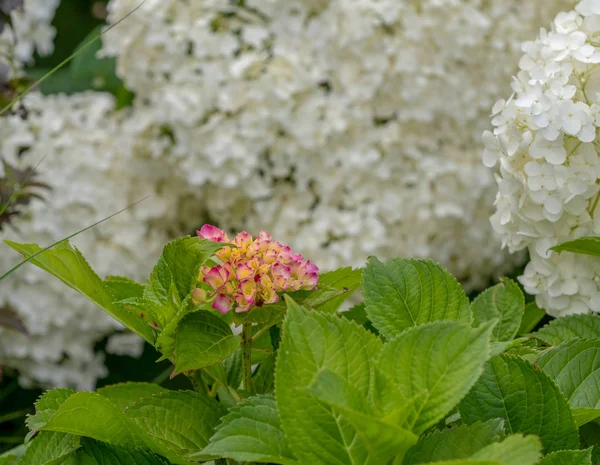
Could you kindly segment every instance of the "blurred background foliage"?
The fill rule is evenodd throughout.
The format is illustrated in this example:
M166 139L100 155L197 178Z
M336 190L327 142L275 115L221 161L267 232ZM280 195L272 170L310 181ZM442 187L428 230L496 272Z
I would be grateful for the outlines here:
M56 14L53 24L57 31L54 54L46 57L35 56L35 65L27 70L28 77L35 80L40 79L86 44L102 33L105 26L106 10L106 2L101 0L62 0ZM117 97L118 107L128 106L131 102L133 95L125 89L121 80L117 78L115 71L115 58L99 58L95 55L101 47L101 39L96 41L79 53L67 64L42 82L40 86L41 91L46 94L59 93L65 93L70 94L91 89L109 92Z
M35 56L35 64L26 70L27 77L33 80L40 79L69 57L81 47L100 34L105 26L106 8L106 1L98 0L62 0L52 24L57 30L55 41L55 49L52 55L44 57ZM125 89L122 83L116 76L114 59L106 58L100 59L95 56L102 45L99 39L77 55L66 65L46 79L39 87L44 94L59 93L74 93L92 89L109 92L115 95L120 107L129 106L134 96ZM33 413L33 403L43 392L39 389L24 389L19 386L17 373L0 367L0 454L22 443L27 431L24 422L27 414ZM106 363L110 375L98 382L98 387L110 384L131 381L149 381L173 388L190 388L187 378L181 376L170 381L170 362L155 363L159 355L148 345L140 359L107 354ZM104 339L98 345L98 350L107 343Z

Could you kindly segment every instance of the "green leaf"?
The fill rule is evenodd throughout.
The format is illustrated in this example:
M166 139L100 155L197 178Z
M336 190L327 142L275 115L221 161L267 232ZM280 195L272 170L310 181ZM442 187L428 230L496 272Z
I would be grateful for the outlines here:
M559 451L546 455L539 463L539 465L592 465L592 448L582 450L577 450Z
M70 69L64 69L58 70L48 77L44 81L39 84L39 89L43 95L62 93L69 95L76 93L83 92L94 88L93 78L87 77L75 78ZM26 70L26 77L36 81L48 75L53 69L45 67L36 67Z
M197 459L205 458L206 459L223 457L233 459L240 462L268 462L286 465L297 464L296 460L287 443L286 437L281 428L275 400L272 396L254 396L245 400L231 409L227 415L223 417L208 445L203 451L190 457Z
M142 298L144 289L144 285L125 277L115 276L110 276L103 282L113 297L113 301L119 301L131 298Z
M224 412L216 401L198 393L186 391L169 391L162 394L156 394L151 397L145 397L122 410L105 397L98 393L82 392L74 394L61 404L41 430L60 432L84 436L114 445L129 446L147 448L164 457L174 464L188 465L187 453L196 452L206 446L215 426Z
M463 425L452 428L434 432L423 438L409 450L402 464L407 465L415 465L430 462L468 458L489 444L500 441L505 438L503 421L498 418L484 422L478 422L471 425Z
M541 455L541 445L538 439L534 436L511 435L501 441L494 441L473 451L473 446L477 446L464 436L465 429L455 438L450 433L442 439L439 435L444 433L435 433L427 438L423 442L437 434L436 440L422 445L422 457L436 457L429 459L428 465L439 465L443 464L452 465L476 465L490 463L500 465L533 465L537 463ZM403 465L414 465L423 463L418 456L416 461L402 461ZM455 439L460 442L448 444L447 442ZM472 433L477 434L474 429L476 425L472 425ZM465 449L460 445L465 442ZM408 460L412 458L407 456Z
M523 335L527 335L533 330L546 314L544 310L539 308L535 302L529 302L525 307L523 318L519 330L517 334L522 336Z
M180 299L183 300L186 296L192 292L198 279L199 269L208 261L213 257L215 253L223 247L223 244L218 243L195 237L186 236L175 240L169 243L164 247L161 258L155 269L165 267L169 270L173 278Z
M227 372L223 363L217 364L207 367L199 372L194 372L190 374L193 377L199 377L209 384L215 382L218 384L228 385L227 376Z
M96 41L84 49L81 47L102 33L103 25L98 25L86 36L76 50L82 50L78 54L74 56L70 64L71 71L74 77L104 77L108 79L112 79L118 81L116 74L116 61L114 57L98 58L98 53L102 48L102 39Z
M369 318L382 335L389 339L399 335L407 328L440 320L452 320L470 323L471 317L468 299L459 283L446 271L434 262L414 259L394 259L384 263L371 256L364 274L363 290L366 310Z
M445 417L452 409L467 393L482 373L484 364L489 357L489 341L493 325L487 324L475 329L459 322L441 321L412 328L384 346L378 364L381 372L387 374L406 400L421 395L416 405L416 416L412 422L413 431L421 433Z
M272 392L275 379L275 370L276 354L273 354L260 364L253 377L253 382L255 391L260 394L264 394Z
M68 389L59 388L45 392L38 400L35 404L35 415L27 415L26 423L31 432L28 438L41 429L56 412L58 409L75 391Z
M556 346L566 341L576 338L600 338L600 316L595 314L579 314L577 315L571 315L552 320L549 324L545 326L535 333L533 333L533 336L551 346Z
M524 296L518 285L511 280L504 278L500 283L484 291L475 298L471 305L471 309L473 316L473 325L477 327L486 322L494 320L499 320L492 332L492 341L511 341L516 335L520 326L524 312L525 304Z
M108 399L121 410L125 410L129 406L143 398L165 393L169 392L167 389L155 384L139 382L129 382L125 383L112 385L98 389L97 393Z
M115 304L128 313L134 314L153 328L159 330L164 325L165 317L163 311L157 306L148 301L143 297L131 297L122 300L116 301Z
M508 351L519 347L528 340L525 337L521 339L516 339L508 341L504 341L494 342L491 343L491 355L494 356Z
M156 341L156 347L162 354L158 361L162 361L168 359L172 360L175 354L175 338L179 324L184 317L189 314L207 308L200 306L190 307L188 302L184 301L180 309L159 334Z
M591 422L582 426L579 430L582 448L592 448L592 464L597 465L600 463L600 450L598 446L600 443L600 425L596 422Z
M364 302L354 306L347 311L339 313L341 316L351 321L354 321L360 325L365 325L369 321L366 312L365 306Z
M322 369L328 369L342 377L364 397L368 397L373 385L373 361L380 350L381 344L376 337L354 323L338 317L304 309L288 298L288 307L276 370L276 398L282 426L294 454L300 462L313 465L352 464L371 464L366 446L353 425L345 418L314 398L307 389L316 374Z
M33 440L18 465L55 465L62 462L67 456L72 455L79 447L80 438L69 434L50 432L42 432Z
M191 391L168 391L168 392L144 398L127 409L126 417L131 420L152 439L152 443L160 445L160 449L172 451L180 457L186 457L193 453L198 452L207 446L216 426L221 418L225 413L224 409L214 400L202 394Z
M142 448L145 444L134 424L110 401L98 393L80 392L72 395L60 405L54 414L41 429L45 431L54 431L90 437L105 442L119 445L128 444Z
M253 326L253 334L254 338L252 344L252 365L256 364L261 363L269 357L274 351L273 346L271 340L270 333L266 331L258 335L258 337L255 336L260 327L256 326Z
M257 323L261 328L266 327L271 327L280 324L284 319L286 312L286 306L284 301L280 300L279 302L272 304L265 305L261 307L254 307L249 312L235 313L233 315L233 322L239 326L245 323Z
M159 316L159 327L163 328L179 311L181 304L193 290L197 282L200 267L206 263L224 245L196 237L187 236L174 240L166 245L158 262L154 268L145 286L144 293L144 300L153 308L153 312Z
M175 363L174 374L179 374L186 371L198 370L205 367L210 366L223 360L233 354L240 344L241 339L239 335L234 336L229 325L212 312L204 311L198 311L184 316L180 322L175 335Z
M568 403L558 388L546 374L523 359L506 355L499 355L491 359L486 366L484 372L468 395L460 404L461 418L468 424L495 418L504 418L506 432L510 434L515 433L533 434L539 436L543 444L545 453L563 449L577 448L579 443L577 428L573 420Z
M324 313L335 313L350 296L361 287L363 269L354 269L347 267L321 274L319 277L318 287L316 291L304 291L308 294L305 299L299 299L294 295L291 296L297 301L308 307L310 307Z
M128 312L116 305L111 294L103 282L93 270L76 247L71 246L67 240L58 244L52 249L43 252L30 261L35 265L55 276L64 283L89 299L130 330L138 334L150 343L154 344L154 334L151 328L142 320L135 315ZM35 244L20 244L10 241L4 242L27 258L43 250Z
M4 455L0 456L0 465L18 465L19 463L19 458L18 456L13 454L8 454L10 455Z
M457 460L438 462L432 462L425 465L505 465L500 462L495 460L490 460L468 459L460 459L462 460Z
M572 408L571 410L575 424L579 427L600 418L600 409L586 408Z
M474 454L471 458L485 460L496 460L504 465L535 465L541 456L541 445L539 439L534 436L511 435L501 442L490 444Z
M548 348L542 346L542 342L534 338L527 338L520 344L516 346L509 348L506 353L510 355L517 356L526 360L533 362Z
M142 449L126 446L119 446L104 444L104 443L88 439L83 439L82 442L83 447L77 458L77 465L169 465L169 462L163 458Z
M600 416L600 338L595 339L575 339L565 342L541 356L537 361L537 365L556 383L573 409L578 427Z
M338 409L346 411L353 411L361 413L371 413L371 409L368 403L368 399L340 376L328 369L321 369L316 374L312 382L307 388L308 392L320 401Z
M102 34L103 25L99 25L87 35L77 48L70 64L70 69L61 70L50 78L56 82L56 75L63 71L68 73L68 81L63 84L67 93L72 86L81 87L87 82L87 86L83 90L91 89L110 92L117 97L117 110L130 105L135 95L126 89L123 83L116 73L116 57L98 57L98 53L102 47L102 40L93 40ZM59 83L55 82L52 89L56 90Z
M280 301L272 304L263 305L262 307L253 307L247 312L232 312L232 323L237 326L241 326L246 323L250 323L257 324L261 327L269 327L280 324L285 317L286 309L285 303L280 298Z
M585 254L595 256L600 256L600 237L584 237L571 241L565 242L556 246L550 249L559 253L564 252L564 251L569 252L581 254Z
M21 444L0 454L0 465L17 465L19 462L22 456L27 449L31 443L27 444Z
M175 280L169 268L161 256L158 263L153 270L145 285L143 299L129 299L121 303L128 303L138 308L137 315L141 311L151 314L151 318L156 321L158 328L162 329L172 320L179 310L182 301L179 295L175 284Z
M227 374L226 379L227 384L235 389L239 388L242 382L243 373L242 372L242 362L243 356L242 351L240 346L234 353L229 357L223 361L223 365Z
M411 446L418 440L418 436L407 430L399 427L392 422L387 422L376 416L376 412L368 404L367 400L351 385L341 377L326 368L318 372L308 390L315 398L331 408L352 424L365 446L369 459L373 463L386 463L395 456L402 457Z

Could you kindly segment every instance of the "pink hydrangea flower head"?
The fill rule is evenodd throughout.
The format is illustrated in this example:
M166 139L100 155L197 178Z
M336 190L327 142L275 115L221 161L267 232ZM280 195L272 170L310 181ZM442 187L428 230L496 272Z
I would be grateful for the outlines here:
M247 312L253 307L279 302L278 292L315 289L318 282L318 267L299 254L293 252L291 248L276 241L267 233L262 230L255 239L248 232L241 232L231 241L221 229L205 224L198 232L199 236L212 241L224 243L224 247L214 254L222 264L211 267L205 266L200 270L199 281L207 284L213 290L206 295L206 302L212 300L212 306L224 314L235 308L235 312ZM205 295L197 292L198 297Z

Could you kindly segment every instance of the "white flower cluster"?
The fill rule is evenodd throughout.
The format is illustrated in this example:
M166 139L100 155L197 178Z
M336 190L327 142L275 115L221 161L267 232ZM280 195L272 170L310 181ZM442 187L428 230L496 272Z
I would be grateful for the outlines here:
M114 213L150 194L150 199L73 239L99 276L124 275L143 280L149 274L165 242L183 232L176 224L184 215L183 208L194 214L193 208L185 204L183 195L178 189L177 177L160 158L167 140L145 123L142 115L114 112L114 98L105 94L90 92L71 96L49 96L31 95L24 101L29 113L26 120L17 115L2 118L0 126L0 155L13 165L33 166L44 157L38 169L40 180L51 185L52 191L42 193L46 200L33 202L24 215L13 217L13 228L6 226L1 238L48 245ZM98 308L34 266L26 265L0 284L0 307L11 308L29 331L26 335L12 329L0 328L0 364L19 369L23 384L40 383L57 386L72 386L82 389L93 389L96 379L106 374L102 355L94 353L94 344L120 327ZM142 347L140 339L133 343L124 335L108 342L108 348L111 352L138 354ZM3 244L0 256L0 270L6 271L20 260L20 256Z
M147 0L140 9L104 36L105 54L116 55L119 74L136 96L133 108L114 112L112 98L98 93L49 97L33 96L25 102L31 115L26 121L15 115L0 124L0 154L13 163L35 164L44 155L40 176L53 187L45 203L37 201L17 223L18 233L3 236L46 245L151 193L154 197L77 238L75 242L101 275L120 274L144 279L168 238L187 233L206 221L230 230L267 231L326 268L363 264L366 256L427 256L436 259L471 286L487 285L487 278L511 266L507 254L499 253L488 221L494 194L493 175L480 164L480 137L490 105L504 93L522 42L571 0L422 0L416 3L393 0L344 1L340 0ZM0 330L0 361L21 370L24 381L89 388L105 371L101 357L93 352L93 344L117 327L100 311L36 268L27 266L0 285L0 304L9 304L29 329L28 337L11 330ZM112 0L109 5L111 22L120 19L140 4L137 0ZM108 347L121 354L131 343L121 337ZM19 258L8 251L0 255L2 270Z
M537 304L555 316L592 311L600 313L600 267L597 261L590 257L566 253L560 255L549 250L554 245L583 236L600 235L600 216L597 209L600 196L600 142L597 137L597 128L600 124L600 0L581 0L571 12L557 14L550 31L542 29L536 41L524 44L520 70L513 82L513 96L507 101L498 101L493 110L494 132L484 132L485 149L483 153L484 163L491 168L500 160L500 172L498 178L497 211L492 217L492 224L511 251L528 248L531 258L520 281L529 293L536 294Z
M490 105L502 94L519 55L520 43L571 1L565 0L505 0L501 2L441 0L404 1L278 0L214 1L147 0L138 11L106 35L104 53L118 57L118 73L137 96L136 103L172 135L174 163L186 174L190 187L210 187L202 199L210 215L225 229L266 229L304 254L317 258L322 268L362 264L366 256L427 256L438 260L469 285L480 286L507 264L507 254L497 252L489 222L494 189L492 176L480 163L480 137ZM138 5L137 0L113 0L109 4L110 20L117 21Z
M0 32L0 64L3 60L14 71L20 69L22 65L30 62L35 51L42 55L48 55L52 53L54 46L55 29L51 25L55 12L61 0L24 0L23 5L9 12L12 27L6 23ZM5 2L8 6L12 2Z

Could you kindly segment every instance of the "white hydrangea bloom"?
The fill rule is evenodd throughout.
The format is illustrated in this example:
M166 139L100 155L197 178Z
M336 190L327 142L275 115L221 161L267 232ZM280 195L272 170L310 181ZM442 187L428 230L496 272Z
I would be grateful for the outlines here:
M470 286L482 285L507 264L507 255L498 252L489 223L494 188L492 175L480 165L480 138L491 103L506 90L522 42L563 7L573 4L568 0L508 0L500 2L441 0L406 2L391 0L344 1L340 0L248 0L244 2L147 0L135 14L105 36L105 54L118 56L118 73L137 95L136 104L172 134L175 160L193 189L210 187L202 201L210 214L226 229L266 229L307 256L315 257L324 269L347 265L361 265L369 253L384 256L426 256L439 260ZM113 0L109 3L110 21L117 21L138 5L137 0ZM493 146L489 157L497 156L499 147Z
M25 121L14 115L0 124L0 153L10 161L31 165L46 155L39 172L53 187L46 203L36 202L18 222L19 234L4 233L4 237L47 244L112 213L147 194L155 194L151 199L74 240L100 275L119 274L144 279L167 239L190 232L206 220L233 231L265 229L319 263L323 269L346 265L362 265L366 256L428 256L440 261L470 286L479 286L508 265L507 255L498 252L488 220L494 193L493 175L480 164L481 135L490 104L502 95L519 53L519 45L570 0L505 0L497 3L480 0L423 0L419 2L316 0L246 0L245 4L212 0L147 0L137 12L104 36L105 53L118 56L118 72L137 95L133 109L114 113L112 98L97 93L50 97L33 96L25 102L32 116ZM0 332L0 361L21 369L24 381L89 388L105 372L101 356L93 352L93 343L118 328L99 310L35 267L27 266L0 285L0 303L12 305L31 333L29 338L7 329ZM500 158L506 145L513 150L518 139L507 123L504 139L487 138L488 159ZM111 21L121 18L140 3L136 0L111 0ZM114 352L135 351L127 338L110 342ZM545 187L556 174L544 166L535 171ZM7 270L18 258L9 251L0 255L0 265ZM559 154L542 144L539 150L554 161ZM580 115L582 133L589 135L589 121ZM557 207L548 200L549 212Z
M105 94L91 92L69 96L50 96L30 95L25 102L29 116L24 120L16 115L2 118L0 126L0 154L12 165L32 166L45 157L38 169L40 179L51 185L52 191L44 193L45 201L35 201L25 209L26 214L15 217L14 228L6 227L1 238L48 245L123 208L147 195L153 195L150 199L79 236L73 240L100 276L123 275L143 280L148 276L165 242L184 233L178 225L186 208L192 216L197 214L185 201L184 193L179 190L177 177L160 158L164 155L165 137L146 123L144 115L127 112L115 113L113 98ZM102 356L94 353L93 347L97 341L121 328L98 308L35 266L25 265L0 285L0 306L12 307L29 332L28 336L11 329L0 329L0 363L19 369L24 385L35 382L57 386L72 386L82 389L93 389L96 379L106 374ZM122 337L109 342L109 349L117 353L139 354L141 339L136 342ZM20 260L19 255L4 245L0 257L0 269L4 272Z
M48 55L52 53L54 46L55 29L51 24L60 0L24 0L23 6L10 12L12 27L6 24L0 35L0 59L8 59L9 63L14 70L19 69L22 65L30 62L35 51L42 55Z
M600 234L600 217L598 211L600 164L597 128L600 122L600 0L582 0L570 12L557 15L549 31L542 29L537 40L523 44L524 54L520 61L520 70L513 82L513 96L507 101L500 101L494 107L492 120L494 132L484 132L483 162L491 168L499 161L498 190L492 224L510 251L527 248L532 256L521 280L528 292L536 295L537 304L555 316L592 311L600 313L600 266L594 258L567 253L559 255L549 249L557 244L580 237Z

